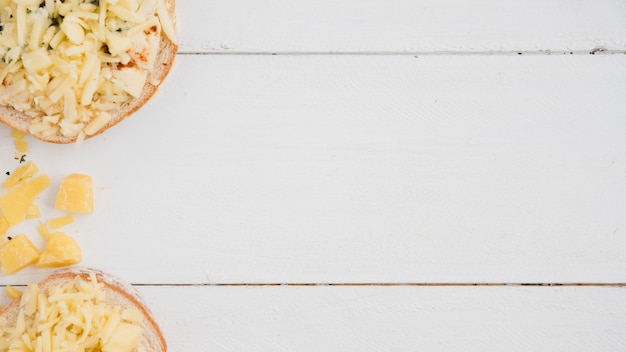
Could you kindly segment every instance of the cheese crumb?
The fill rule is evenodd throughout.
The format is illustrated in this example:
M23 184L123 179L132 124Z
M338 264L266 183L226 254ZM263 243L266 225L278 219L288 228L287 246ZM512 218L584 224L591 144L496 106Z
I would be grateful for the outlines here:
M74 218L73 214L66 214L66 215L48 220L47 225L48 228L53 229L58 229L66 225L70 224L74 222Z
M36 204L32 204L28 207L25 218L27 219L31 219L38 218L41 216L41 212L39 206Z
M25 140L25 132L20 131L15 129L12 129L11 134L14 138L14 142L16 149L16 156L18 157L27 153L29 149L28 146L27 142Z
M4 236L9 228L11 226L6 218L6 217L0 214L0 236Z
M10 299L14 299L18 298L22 295L22 291L14 286L9 285L5 287L5 292L6 296Z

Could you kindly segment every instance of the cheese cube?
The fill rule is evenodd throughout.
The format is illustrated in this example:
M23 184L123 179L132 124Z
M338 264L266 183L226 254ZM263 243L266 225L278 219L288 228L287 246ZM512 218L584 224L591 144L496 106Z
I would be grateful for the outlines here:
M92 179L90 176L81 174L71 174L62 180L55 202L55 209L69 212L89 214L93 212L93 198Z
M50 180L47 175L41 175L28 182L19 185L0 197L0 209L8 221L10 226L16 225L25 219L27 213L29 208L34 202L39 194L49 186Z
M31 177L36 174L39 170L36 164L31 161L29 161L23 165L16 168L10 175L2 184L3 188L8 189L12 188L23 182Z
M7 242L0 247L0 268L3 274L12 274L37 261L39 257L40 252L25 235L21 234Z
M61 232L52 234L49 238L46 249L42 252L36 265L39 267L57 267L70 265L79 263L82 259L82 252L77 242L71 237Z

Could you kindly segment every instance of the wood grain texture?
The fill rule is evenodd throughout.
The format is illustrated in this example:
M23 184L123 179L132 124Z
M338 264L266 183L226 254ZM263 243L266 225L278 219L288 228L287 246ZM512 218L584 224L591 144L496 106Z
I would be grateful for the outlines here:
M273 0L266 1L244 0L206 2L201 0L189 0L178 7L180 30L180 52L219 53L318 53L339 52L343 53L466 52L543 52L568 53L572 51L587 53L595 49L626 51L626 4L619 0L593 0L511 1L484 0L474 1L452 0L420 0L362 1L340 0L305 1Z
M223 352L256 350L261 351L474 351L623 351L626 346L626 306L623 299L626 288L541 288L501 287L497 288L407 287L323 287L140 287L141 292L153 306L173 352L196 350Z
M626 278L626 99L626 55L589 55L626 53L626 3L620 0L478 1L445 0L335 1L187 1L177 2L180 51L174 70L154 99L137 114L100 137L77 146L54 146L29 139L28 157L52 178L52 187L37 199L45 219L63 214L51 208L60 178L75 171L93 175L97 210L63 229L84 248L83 264L107 271L137 285L162 325L171 351L625 351L626 308L624 297ZM0 126L0 173L18 166L7 127ZM0 276L0 285L38 282L51 271L28 268L12 276ZM8 235L27 234L42 248L33 219L11 230ZM508 285L508 283L575 283L568 287Z
M626 86L626 61L623 56L442 57L382 56L180 56L171 76L147 107L99 139L77 146L52 146L33 142L28 156L56 181L71 171L92 174L96 187L96 214L80 217L68 230L84 246L85 264L123 275L135 283L460 282L626 282L626 218L626 138L625 101L620 87ZM27 282L46 272L26 270L19 274L0 278L0 284ZM0 140L4 165L14 165L10 137ZM50 206L55 192L49 191L40 197L40 207ZM35 234L33 221L11 231Z

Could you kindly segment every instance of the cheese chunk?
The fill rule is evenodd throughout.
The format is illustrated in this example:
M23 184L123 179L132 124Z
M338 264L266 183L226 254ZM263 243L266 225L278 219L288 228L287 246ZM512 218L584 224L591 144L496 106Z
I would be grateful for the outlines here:
M0 260L1 270L3 274L11 274L16 272L37 261L41 252L33 245L26 235L21 234L7 242L0 247Z
M46 249L41 254L37 263L37 267L59 267L71 265L79 263L82 259L82 251L75 239L61 232L53 234L49 237Z
M62 180L55 202L55 209L69 212L89 214L93 212L93 197L92 180L91 176L80 174L71 174Z
M23 182L31 177L36 174L39 170L36 164L31 161L27 161L26 164L17 167L2 184L3 188L8 189L12 188Z
M0 197L0 209L8 221L10 226L16 225L25 219L27 213L29 208L34 202L39 194L49 186L50 180L47 175L41 175L12 189L8 192Z

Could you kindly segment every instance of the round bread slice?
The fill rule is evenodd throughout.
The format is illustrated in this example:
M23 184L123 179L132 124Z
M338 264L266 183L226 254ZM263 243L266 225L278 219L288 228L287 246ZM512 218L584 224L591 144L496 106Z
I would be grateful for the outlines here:
M154 64L148 72L146 81L140 94L118 105L117 109L111 112L111 118L94 132L86 134L82 133L78 135L68 136L58 132L54 134L30 131L29 128L34 120L32 116L11 106L11 104L3 104L0 100L0 121L12 128L21 131L27 132L36 138L46 142L61 144L65 144L91 138L100 134L117 124L134 113L151 99L157 91L159 87L169 73L173 65L176 55L179 46L167 35L165 30L161 30L159 45ZM175 0L163 0L173 28L170 28L170 32L174 30L176 26L175 7ZM0 82L4 86L6 82ZM133 62L129 64L132 66ZM33 100L31 96L30 101Z
M62 269L55 272L38 284L40 293L47 295L56 287L69 283L78 278L85 281L90 281L92 277L96 278L97 282L101 283L106 297L104 304L111 307L117 306L123 309L131 309L141 314L142 320L139 324L142 333L136 345L131 351L162 352L167 351L167 345L163 335L151 311L137 290L131 285L112 275L96 269L75 267L77 268ZM0 319L5 319L8 326L15 326L21 311L25 307L21 297L15 299L0 312ZM7 336L2 336L1 325L0 323L0 337L6 340Z

